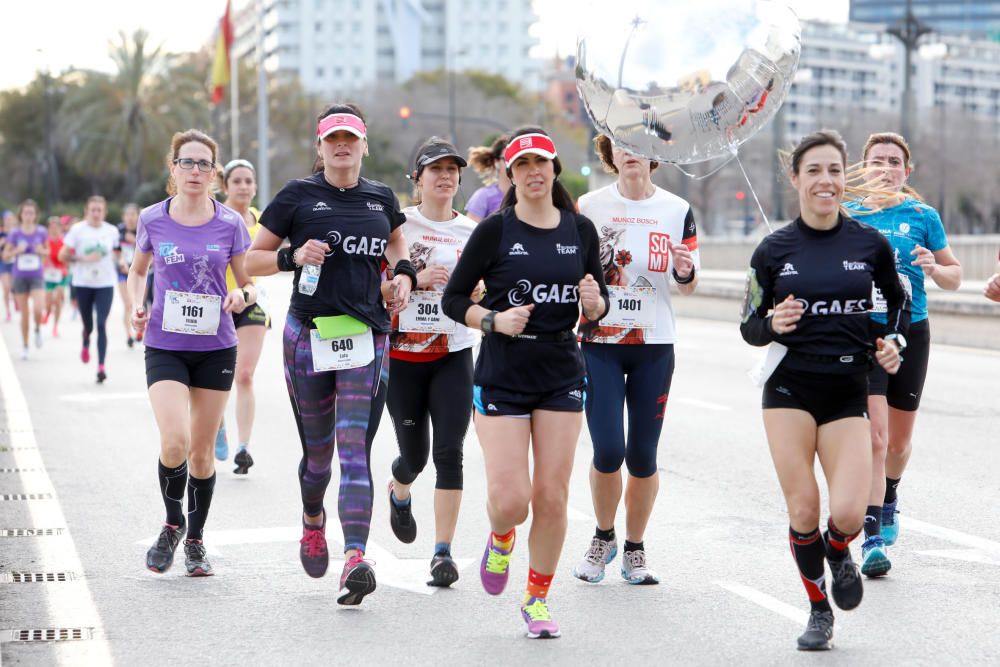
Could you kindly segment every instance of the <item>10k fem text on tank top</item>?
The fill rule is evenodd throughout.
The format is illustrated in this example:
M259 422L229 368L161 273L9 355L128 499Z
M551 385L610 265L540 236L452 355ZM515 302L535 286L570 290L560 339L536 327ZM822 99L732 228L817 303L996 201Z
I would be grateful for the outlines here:
M241 215L219 203L214 201L215 215L207 222L198 226L181 225L168 214L171 198L142 210L140 214L136 243L138 250L153 254L154 292L153 308L146 329L145 342L148 347L174 351L210 351L235 347L237 340L233 319L221 310L227 293L225 273L232 256L245 253L251 242ZM213 302L218 309L218 325L215 335L184 333L172 330L170 322L164 329L165 296L168 291L180 295L192 295L188 308L208 307ZM170 307L183 302L172 299Z
M595 228L589 219L572 211L562 210L558 227L542 230L518 219L513 207L508 207L480 223L473 232L445 290L443 303L446 314L457 321L463 321L472 302L469 296L480 279L484 280L487 291L480 305L489 310L502 312L515 307L535 304L524 333L528 335L566 334L565 340L529 340L496 333L484 337L476 366L474 379L476 384L527 393L543 393L567 387L583 378L585 373L583 358L572 332L580 314L579 283L588 272L598 282L602 296L607 300L607 288L604 283Z
M911 264L916 257L912 253L918 244L934 253L948 247L947 237L939 215L935 209L920 201L909 198L898 205L874 211L854 202L844 204L846 209L857 212L856 219L879 230L889 242L893 249L897 273L911 300L911 322L917 322L928 318L925 278L922 268ZM871 316L876 322L886 323L885 307L881 294L875 294L875 308Z
M671 344L676 342L676 323L671 301L672 257L668 248L668 241L676 245L685 244L691 252L696 270L700 269L700 257L695 219L687 201L656 186L652 196L643 200L630 200L621 195L616 182L608 186L582 196L579 201L579 211L594 222L600 242L600 256L605 280L611 294L609 315L600 327L581 319L580 340L593 343L634 344L652 343ZM614 326L608 322L624 321L632 316L640 326Z
M331 315L351 315L381 333L388 333L392 327L381 296L382 260L391 232L405 222L396 197L388 185L362 177L354 188L341 188L331 185L322 171L309 177L289 181L263 212L259 223L280 238L288 238L293 248L301 247L310 238L327 243L331 248L323 265L317 289L313 295L300 294L294 287L288 311L301 319ZM293 285L297 285L301 270L300 266L294 272Z
M888 304L889 332L905 333L909 325L909 301L896 273L892 250L884 237L873 228L841 214L836 226L829 230L817 230L809 227L799 218L764 238L752 254L741 326L742 337L752 345L762 345L776 341L790 349L781 366L808 371L849 373L858 370L846 362L863 359L875 346L869 322L873 283L885 296ZM768 311L789 296L803 304L804 312L794 331L779 336L771 330Z

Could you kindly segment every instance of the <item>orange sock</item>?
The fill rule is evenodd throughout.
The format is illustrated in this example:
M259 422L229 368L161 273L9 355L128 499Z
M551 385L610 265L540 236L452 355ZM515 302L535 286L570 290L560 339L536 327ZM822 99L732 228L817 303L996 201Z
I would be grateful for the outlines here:
M515 541L515 533L516 529L512 528L509 532L503 535L499 535L492 531L492 542L495 547L506 552L510 552L511 551Z
M548 595L548 591L555 574L541 574L530 568L529 568L527 588L525 593L524 600L526 602L531 598L537 598L546 599Z

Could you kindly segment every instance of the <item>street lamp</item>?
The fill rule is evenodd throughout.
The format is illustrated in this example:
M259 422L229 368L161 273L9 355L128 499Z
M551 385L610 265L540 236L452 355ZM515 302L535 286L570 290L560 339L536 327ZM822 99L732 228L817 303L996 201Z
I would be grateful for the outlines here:
M907 0L906 11L902 19L887 29L887 33L897 38L904 45L904 90L900 121L901 133L904 137L910 137L910 126L913 110L912 71L911 73L912 56L921 38L933 31L930 27L921 21L912 12L912 0Z

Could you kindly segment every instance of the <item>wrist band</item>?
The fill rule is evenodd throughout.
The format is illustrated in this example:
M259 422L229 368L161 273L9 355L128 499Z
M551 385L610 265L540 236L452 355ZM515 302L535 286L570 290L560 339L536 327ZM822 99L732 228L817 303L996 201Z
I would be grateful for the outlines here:
M393 269L393 273L396 275L400 275L400 274L408 276L411 280L412 284L412 289L417 289L417 283L418 283L416 270L412 264L408 259L402 259L397 263Z
M280 271L293 271L297 268L293 258L295 249L291 247L287 247L278 250L277 255L277 266Z
M695 275L695 269L693 265L690 273L686 278L681 278L676 271L676 269L672 269L672 274L676 282L681 285L687 284L691 283L694 279Z

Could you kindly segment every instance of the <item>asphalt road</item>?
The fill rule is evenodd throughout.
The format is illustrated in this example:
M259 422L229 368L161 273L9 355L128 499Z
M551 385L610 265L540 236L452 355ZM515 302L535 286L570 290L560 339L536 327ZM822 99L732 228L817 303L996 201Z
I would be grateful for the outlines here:
M549 601L564 637L551 641L525 640L518 608L528 564L523 540L514 554L510 587L497 599L483 593L476 572L487 530L482 459L473 430L466 439L466 491L453 552L463 566L454 589L436 591L424 585L433 544L430 469L414 486L414 511L421 532L412 546L394 541L383 490L396 446L387 414L372 453L376 495L369 556L376 561L379 589L358 608L339 608L335 602L340 562L321 581L307 578L298 562L299 500L296 473L300 450L281 373L280 326L289 286L284 278L268 280L278 326L268 334L257 377L258 417L251 448L257 464L247 477L234 476L231 463L221 466L205 538L217 576L201 580L184 577L182 562L160 577L144 570L144 549L157 533L163 512L156 481L157 433L145 393L141 348L126 349L117 302L110 325L109 381L94 385L94 367L78 361L78 323L64 319L62 338L50 338L24 362L0 348L0 386L4 399L0 436L0 509L0 529L64 529L57 535L0 537L0 659L4 664L237 665L274 664L583 664L630 661L634 664L998 664L1000 658L1000 502L995 382L1000 372L1000 354L968 348L934 347L910 469L900 487L902 529L889 578L868 583L863 604L853 612L837 612L834 653L818 656L794 651L809 606L788 551L785 508L764 442L758 391L745 375L758 352L742 343L735 323L682 318L676 371L659 453L661 491L645 541L652 566L663 578L660 586L630 587L617 576L617 561L602 584L588 585L571 577L572 564L585 552L593 527L587 476L591 443L583 430L571 485L569 534ZM13 629L81 628L86 640L52 642L11 641ZM14 573L63 573L70 581L11 583ZM16 325L0 325L7 350L20 350Z

